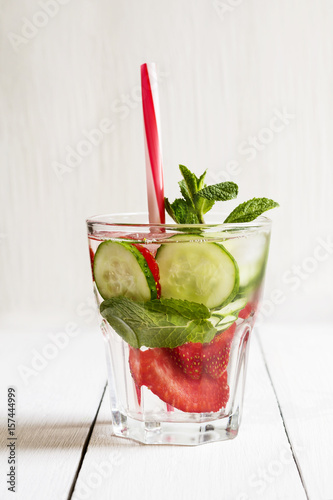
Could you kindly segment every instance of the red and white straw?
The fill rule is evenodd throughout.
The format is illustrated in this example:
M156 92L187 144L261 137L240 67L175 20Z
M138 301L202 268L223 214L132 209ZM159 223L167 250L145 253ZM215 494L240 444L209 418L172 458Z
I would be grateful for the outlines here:
M146 63L141 66L141 79L142 99L144 123L145 139L146 172L149 219L149 223L165 223L164 192L161 139L160 128L160 121L157 78L155 63Z

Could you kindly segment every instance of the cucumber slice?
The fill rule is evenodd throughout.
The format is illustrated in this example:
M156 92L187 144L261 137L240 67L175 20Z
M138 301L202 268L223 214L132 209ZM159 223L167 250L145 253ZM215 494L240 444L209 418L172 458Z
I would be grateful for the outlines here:
M228 328L238 319L237 316L231 315L226 316L225 318L221 318L217 316L213 315L212 315L210 319L210 321L213 325L213 326L219 330L219 332L224 330Z
M233 301L221 309L214 311L213 315L223 318L229 315L233 315L238 316L238 313L246 306L247 302L248 301L244 298L240 298L238 299Z
M246 306L247 300L243 298L238 299L233 301L221 309L214 311L211 316L210 320L214 327L218 328L219 330L226 325L230 325L238 319L238 315L240 311Z
M239 276L237 263L227 250L220 244L213 242L207 242L197 235L177 235L168 239L168 243L162 244L158 250L156 256L160 272L161 296L167 298L181 299L201 303L211 309L219 308L229 303L237 293L239 285ZM194 241L187 241L193 238Z
M148 266L147 261L136 247L126 242L117 242L107 240L100 244L95 255L93 271L96 285L99 292L103 299L108 299L117 296L123 296L138 301L146 301L157 298L156 286L154 277Z
M240 290L252 290L261 280L263 276L268 255L269 237L263 233L252 235L246 238L241 238L229 239L223 243L226 248L233 256L237 261L239 268Z

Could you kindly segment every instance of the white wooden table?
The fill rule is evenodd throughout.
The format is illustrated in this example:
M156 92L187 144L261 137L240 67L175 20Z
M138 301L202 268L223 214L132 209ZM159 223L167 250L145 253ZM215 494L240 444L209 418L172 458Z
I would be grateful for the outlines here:
M234 440L194 447L168 446L147 446L112 436L102 338L97 328L57 338L45 333L5 331L1 335L0 391L1 423L0 499L41 500L89 499L98 500L140 498L166 500L174 499L247 500L259 499L270 500L333 500L333 329L331 325L283 326L264 326L253 335L247 381L244 417L238 437ZM15 386L17 398L16 493L7 491L8 455L9 451L6 409L7 390L9 386Z

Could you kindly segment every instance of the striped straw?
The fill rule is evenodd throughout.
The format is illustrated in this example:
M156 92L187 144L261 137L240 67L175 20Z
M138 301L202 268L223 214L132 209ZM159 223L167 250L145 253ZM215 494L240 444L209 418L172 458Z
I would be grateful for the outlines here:
M141 83L145 138L145 147L146 169L147 188L149 219L149 223L165 223L164 194L164 189L162 159L162 152L160 128L160 121L157 78L155 63L146 63L141 66Z

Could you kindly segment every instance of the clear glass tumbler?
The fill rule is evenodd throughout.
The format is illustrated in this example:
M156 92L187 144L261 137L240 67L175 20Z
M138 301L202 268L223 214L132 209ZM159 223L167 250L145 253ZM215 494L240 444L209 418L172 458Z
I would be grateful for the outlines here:
M170 444L193 445L235 438L240 425L249 343L261 294L269 246L271 222L265 216L248 223L223 224L224 214L212 214L208 224L189 225L175 224L149 224L147 214L98 215L87 220L89 245L93 273L94 289L101 316L101 327L105 341L113 434L148 444Z

